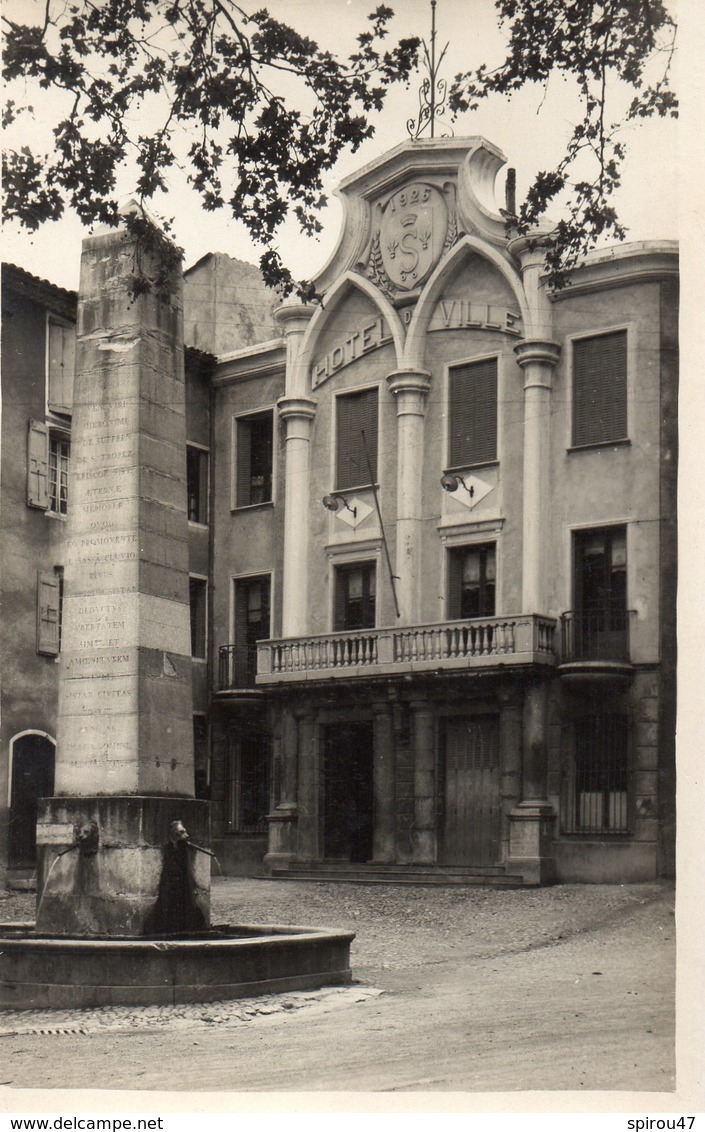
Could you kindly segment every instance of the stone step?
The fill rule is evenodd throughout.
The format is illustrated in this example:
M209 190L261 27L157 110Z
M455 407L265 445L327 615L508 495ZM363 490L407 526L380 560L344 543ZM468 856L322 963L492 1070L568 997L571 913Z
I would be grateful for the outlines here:
M272 870L271 879L278 880L376 885L390 884L399 885L498 887L523 887L523 878L519 875L509 874L493 867L486 870L457 868L439 869L414 869L402 866L393 867L345 866L338 865L329 868L319 863L314 866L294 866L290 868L276 868Z
M6 886L9 891L36 891L36 870L32 868L8 868L6 876Z
M352 869L356 871L406 875L411 872L417 873L424 872L436 874L454 874L468 876L505 875L505 867L501 865L489 866L441 865L429 864L368 862L353 862L346 860L325 860L321 861L292 862L290 867L302 871L348 872Z

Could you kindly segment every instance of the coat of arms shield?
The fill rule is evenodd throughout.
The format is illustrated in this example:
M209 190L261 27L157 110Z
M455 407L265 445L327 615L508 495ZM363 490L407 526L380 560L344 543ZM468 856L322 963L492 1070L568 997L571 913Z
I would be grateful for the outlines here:
M380 249L385 270L392 283L401 290L411 290L422 283L436 265L442 253L447 233L448 211L445 199L441 191L432 185L416 181L393 194L385 206L380 227Z

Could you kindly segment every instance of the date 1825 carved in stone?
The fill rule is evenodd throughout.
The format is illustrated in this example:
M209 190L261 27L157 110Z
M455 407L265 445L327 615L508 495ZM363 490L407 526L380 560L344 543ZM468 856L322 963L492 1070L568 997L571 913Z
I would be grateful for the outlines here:
M415 181L393 194L383 209L379 234L379 249L385 273L393 286L401 291L409 291L420 285L436 265L444 249L448 227L448 208L443 193L432 185Z

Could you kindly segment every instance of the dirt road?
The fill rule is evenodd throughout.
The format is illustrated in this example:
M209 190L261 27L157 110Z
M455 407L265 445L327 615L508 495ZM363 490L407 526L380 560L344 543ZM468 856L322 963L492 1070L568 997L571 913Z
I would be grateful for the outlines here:
M224 880L213 885L214 921L302 922L355 929L352 987L269 997L246 1002L175 1008L126 1008L73 1012L4 1012L0 1019L2 1083L17 1088L85 1088L204 1091L414 1091L609 1090L668 1091L674 1088L673 1015L675 948L672 889L658 886L565 886L533 891L458 890ZM26 898L12 898L0 910L3 920L27 917Z

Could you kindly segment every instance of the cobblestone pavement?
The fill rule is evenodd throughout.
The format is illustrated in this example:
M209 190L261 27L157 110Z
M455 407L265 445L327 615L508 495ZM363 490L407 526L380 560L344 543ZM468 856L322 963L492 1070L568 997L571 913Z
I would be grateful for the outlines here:
M610 886L560 886L531 890L506 890L270 881L257 879L215 878L212 887L212 923L298 924L353 930L357 934L350 953L355 982L367 989L334 988L261 997L217 1004L156 1007L112 1007L67 1011L0 1011L0 1035L24 1033L85 1033L118 1029L239 1024L258 1016L320 1007L332 1009L378 991L377 982L387 989L402 988L411 970L447 963L457 953L464 963L510 955L558 944L578 934L605 928L631 912L658 903L667 919L660 925L661 938L667 943L675 933L667 918L673 910L673 891L658 885ZM23 892L0 901L0 919L8 922L34 919L35 895Z
M109 1007L70 1011L0 1011L0 1055L6 1068L0 1084L23 1089L37 1083L37 1066L41 1064L42 1086L196 1090L359 1089L573 1089L636 1088L670 1090L673 1086L674 892L668 885L558 886L533 891L289 882L227 878L212 882L212 923L291 924L350 929L358 933L350 951L354 985L179 1007ZM24 893L0 901L0 919L7 922L33 919L34 897Z

